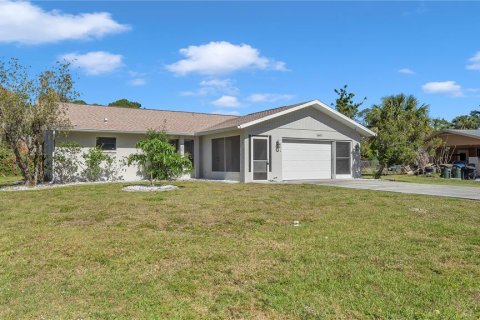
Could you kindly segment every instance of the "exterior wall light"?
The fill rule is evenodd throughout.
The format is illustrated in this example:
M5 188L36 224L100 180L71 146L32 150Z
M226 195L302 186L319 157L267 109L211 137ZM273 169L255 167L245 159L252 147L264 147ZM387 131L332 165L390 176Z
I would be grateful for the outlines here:
M280 152L281 146L280 142L278 139L276 142L276 152Z

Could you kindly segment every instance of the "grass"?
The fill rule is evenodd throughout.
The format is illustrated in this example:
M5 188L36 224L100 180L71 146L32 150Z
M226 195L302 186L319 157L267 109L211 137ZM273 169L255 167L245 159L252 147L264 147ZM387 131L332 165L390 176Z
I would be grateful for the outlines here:
M4 176L0 175L0 187L8 186L16 184L21 183L22 179L22 177L18 176Z
M420 176L410 175L404 175L396 174L394 175L385 175L381 177L381 179L393 181L410 182L414 183L427 184L433 184L448 185L457 186L480 187L480 181L470 180L450 179L446 179L442 178L437 175L431 177L419 175ZM373 178L373 175L364 175L361 177L368 178Z
M162 193L127 193L121 191L122 184L88 185L45 190L0 193L0 319L36 318L107 318L111 319L186 318L367 319L479 319L480 313L480 228L479 202L463 200L306 185L227 184L193 182L179 182L180 190ZM300 220L300 227L293 227L293 220Z

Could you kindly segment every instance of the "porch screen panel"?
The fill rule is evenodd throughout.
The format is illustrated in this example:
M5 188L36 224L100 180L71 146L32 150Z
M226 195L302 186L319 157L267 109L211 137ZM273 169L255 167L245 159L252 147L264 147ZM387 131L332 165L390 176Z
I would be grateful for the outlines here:
M229 137L225 138L225 171L230 172L240 172L240 136Z
M225 169L225 160L224 155L225 151L224 144L224 138L221 138L217 139L212 139L212 171L224 171Z

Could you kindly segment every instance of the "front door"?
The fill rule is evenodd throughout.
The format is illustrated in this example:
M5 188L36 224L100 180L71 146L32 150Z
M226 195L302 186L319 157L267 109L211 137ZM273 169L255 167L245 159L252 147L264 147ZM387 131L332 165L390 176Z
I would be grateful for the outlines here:
M252 137L252 172L254 181L264 181L268 180L269 164L269 144L268 146L269 141L268 137Z

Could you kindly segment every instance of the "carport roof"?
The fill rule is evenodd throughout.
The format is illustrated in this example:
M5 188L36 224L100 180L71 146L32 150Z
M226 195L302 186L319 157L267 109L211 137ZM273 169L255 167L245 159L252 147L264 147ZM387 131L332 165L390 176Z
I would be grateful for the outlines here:
M474 138L480 139L480 129L445 129L440 131L435 135L444 134L456 134L469 137Z

